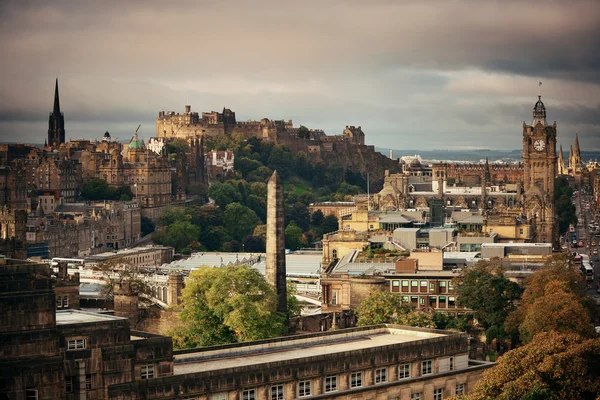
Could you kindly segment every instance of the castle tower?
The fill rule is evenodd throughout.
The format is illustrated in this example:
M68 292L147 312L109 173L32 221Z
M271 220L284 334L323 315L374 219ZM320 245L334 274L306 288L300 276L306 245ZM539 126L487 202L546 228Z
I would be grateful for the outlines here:
M54 104L52 113L50 113L49 121L48 138L47 142L49 146L58 146L65 142L64 114L60 110L59 96L58 83L58 79L56 79L55 88Z
M546 109L544 104L541 100L541 95L534 107L532 124L528 125L523 121L523 152L524 174L524 199L525 211L529 219L535 221L536 235L533 241L551 243L555 242L555 222L556 218L553 200L554 196L554 183L557 171L556 140L556 122L550 126L546 120Z
M266 278L269 283L275 287L278 296L277 311L287 314L286 264L285 253L285 237L284 233L283 184L276 170L268 182L267 209L266 257Z

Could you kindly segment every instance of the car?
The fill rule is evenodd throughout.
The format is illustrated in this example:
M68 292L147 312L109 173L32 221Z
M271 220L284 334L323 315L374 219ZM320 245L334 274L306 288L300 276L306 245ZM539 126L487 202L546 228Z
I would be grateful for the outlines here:
M594 241L592 241L591 245L594 246L596 246L598 244Z
M598 254L598 249L593 249L593 254L596 255Z

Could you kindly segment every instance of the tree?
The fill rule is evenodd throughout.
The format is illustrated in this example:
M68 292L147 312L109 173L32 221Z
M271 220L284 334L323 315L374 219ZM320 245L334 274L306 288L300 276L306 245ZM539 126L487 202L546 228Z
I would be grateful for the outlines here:
M163 241L164 244L174 247L178 251L189 246L191 242L197 241L200 229L188 221L177 221L166 227L167 234Z
M99 263L96 269L102 273L102 280L106 283L103 287L101 293L106 297L110 299L114 298L114 290L118 287L124 288L132 293L147 295L153 294L150 287L146 282L145 277L147 274L144 270L136 268L128 261L123 258L115 258Z
M274 290L258 270L246 265L237 265L220 268L203 267L191 273L182 294L182 310L180 314L181 325L171 332L175 347L180 348L187 348L270 338L280 335L285 327L285 316L275 311L277 298Z
M295 163L294 157L288 149L278 145L273 148L268 159L267 165L271 170L276 170L282 179L286 179L292 175L294 171Z
M543 268L537 271L525 280L525 290L522 297L519 308L510 314L506 322L505 327L508 332L516 332L521 331L521 326L529 313L529 309L538 301L536 308L539 310L543 303L548 302L552 303L557 299L552 297L552 295L547 293L547 287L551 282L560 283L562 293L572 294L582 307L586 305L586 284L585 279L578 270L573 262L572 257L567 253L560 253L552 256L545 263ZM525 329L523 333L522 341L529 341L534 334ZM536 314L540 311L536 311L529 317L539 316L544 314ZM545 299L548 294L549 298Z
M244 178L246 178L250 172L254 171L264 165L259 161L245 157L236 157L234 160L234 167L237 172L241 173Z
M337 231L339 230L339 226L338 219L335 215L331 214L325 217L323 221L322 228L322 233L323 235L328 233Z
M226 206L223 218L224 226L233 238L241 242L244 236L251 234L260 221L255 212L249 208L239 203L235 202Z
M519 300L521 296L521 289L516 283L512 282L505 278L503 272L499 266L493 262L480 262L474 267L465 270L456 280L455 286L459 305L466 307L472 310L479 323L486 329L490 328L491 326L502 327L509 313L513 311L516 307L515 302Z
M583 336L591 336L593 332L589 313L580 302L578 297L567 289L567 285L559 281L551 281L546 285L544 296L537 298L532 304L525 308L526 312L524 319L519 329L521 336L521 340L526 343L531 341L535 335L541 332L555 331L561 333L576 333Z
M215 201L215 204L224 210L228 204L235 202L241 202L242 198L236 187L229 183L224 183L216 182L210 186L209 191L209 197Z
M285 219L288 223L293 221L298 226L303 230L301 231L306 231L309 229L310 217L309 211L307 206L303 203L298 201L294 203L290 206L285 208Z
M81 191L81 197L87 200L114 200L118 199L117 194L117 190L109 185L106 181L98 178L94 178L84 185Z
M301 125L298 130L297 137L303 139L309 139L310 137L310 132L308 128L302 125Z
M288 315L289 317L298 316L301 314L301 310L302 308L298 299L296 296L297 292L297 288L295 283L286 280L287 307Z
M262 237L258 236L247 235L243 238L242 243L242 250L245 252L265 252L265 242Z
M191 217L189 210L183 207L171 207L163 210L160 215L158 219L158 223L162 226L166 227L176 222L190 221Z
M141 219L141 232L142 236L145 236L155 231L155 224L150 218L142 216Z
M358 318L357 326L362 326L382 324L388 323L433 328L435 325L430 315L421 311L414 310L411 304L403 301L399 295L390 292L380 291L374 291L365 300L360 303L356 311Z
M573 194L573 190L570 186L568 181L565 176L560 176L555 181L555 187L554 198L556 210L558 217L560 235L564 235L568 230L570 225L576 225L578 219L576 213L576 209L571 199Z
M307 244L303 239L303 232L301 228L297 226L295 222L291 221L285 229L285 236L286 248L293 250L299 249Z
M324 220L324 216L323 212L319 209L314 212L311 217L311 225L318 227L319 227L323 224Z
M483 377L477 384L473 392L465 397L470 400L479 400L546 399L550 400L569 399L596 399L600 393L600 338L586 339L576 334L570 333L545 332L537 335L531 343L508 352L499 359L496 366L484 372Z

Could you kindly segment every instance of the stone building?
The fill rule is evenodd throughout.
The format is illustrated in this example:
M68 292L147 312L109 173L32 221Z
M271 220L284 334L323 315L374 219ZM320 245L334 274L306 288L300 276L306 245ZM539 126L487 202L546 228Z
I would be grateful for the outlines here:
M164 264L167 264L174 260L174 248L167 246L160 246L154 245L152 246L143 246L117 251L106 252L93 255L85 258L85 266L92 268L103 262L115 259L121 259L135 267L158 267Z
M74 273L73 275L69 275L68 272L67 262L62 261L58 262L56 278L54 284L54 291L56 299L56 306L57 310L66 309L74 309L76 310L80 308L80 298L79 294L80 276L78 272Z
M226 177L233 176L235 172L234 167L234 155L232 150L212 150L206 154L206 169L210 180L215 180L219 177Z

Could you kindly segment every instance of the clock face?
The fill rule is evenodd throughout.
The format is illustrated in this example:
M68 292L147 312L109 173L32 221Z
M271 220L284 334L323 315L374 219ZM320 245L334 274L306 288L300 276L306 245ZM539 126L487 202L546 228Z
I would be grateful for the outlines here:
M542 140L536 140L534 143L534 148L538 151L540 151L544 150L545 146L545 142Z

